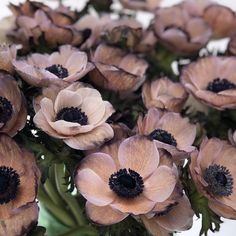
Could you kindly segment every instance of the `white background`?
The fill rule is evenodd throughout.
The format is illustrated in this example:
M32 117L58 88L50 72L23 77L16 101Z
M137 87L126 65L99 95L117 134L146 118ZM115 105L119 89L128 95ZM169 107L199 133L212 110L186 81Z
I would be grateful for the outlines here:
M224 222L221 227L220 232L216 233L210 233L207 235L211 236L215 235L220 236L236 236L236 221L223 219L225 221ZM194 218L194 222L193 226L189 231L178 233L177 236L198 236L201 226L201 220L196 218ZM0 18L6 16L10 15L10 12L7 6L10 2L16 4L20 2L24 2L24 0L0 0ZM64 3L74 8L80 8L84 4L85 0L64 0ZM214 0L217 2L223 5L225 5L236 11L236 0ZM151 17L147 14L142 13L138 14L138 18L143 22L147 24L147 22L150 18ZM162 5L165 6L169 6L176 3L181 2L181 0L164 0ZM55 0L45 1L42 0L42 2L46 3L51 5L52 7L57 5L57 3ZM219 44L213 44L213 46L218 45L222 48L226 47L225 46L224 42Z

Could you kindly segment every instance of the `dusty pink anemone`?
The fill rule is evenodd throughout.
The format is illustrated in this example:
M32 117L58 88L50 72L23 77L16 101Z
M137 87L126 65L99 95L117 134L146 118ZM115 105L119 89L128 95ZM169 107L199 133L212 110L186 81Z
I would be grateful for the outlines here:
M91 154L83 159L78 168L75 175L75 181L78 191L87 199L86 208L86 212L89 218L94 222L104 225L113 224L123 220L130 214L138 215L150 212L158 202L160 203L169 198L175 187L177 178L176 168L174 164L170 167L161 161L158 151L154 143L150 141L146 138L141 136L134 136L122 141L119 145L119 141L113 149L108 149L107 153L99 152Z
M94 16L89 14L84 16L77 21L74 25L76 29L81 31L90 30L91 32L90 36L88 38L81 46L82 49L91 49L91 47L94 47L101 43L104 38L109 38L110 41L113 41L119 37L118 32L122 31L122 28L126 30L127 35L123 35L126 37L133 39L128 34L129 31L138 34L138 36L142 35L142 24L136 20L131 18L125 17L120 18L115 20L110 17L110 15L103 15L100 17Z
M25 15L21 15L16 17L16 25L15 29L11 30L8 34L12 41L22 44L25 51L30 51L32 47L40 45L42 40L44 41L44 44L53 49L58 47L59 45L70 44L73 46L79 46L85 41L91 32L85 31L79 31L74 28L73 25L68 25L69 21L71 20L71 16L68 16L69 12L65 13L57 13L52 11L46 13L44 10L38 9L40 10L35 11L32 17ZM65 11L62 8L61 11ZM53 22L56 21L56 23Z
M131 92L137 90L141 85L144 81L146 76L145 74L148 67L148 63L143 59L139 58L136 54L130 53L117 47L112 47L104 44L100 44L95 51L92 59L96 68L91 72L91 79L97 86L102 87L109 90L121 92Z
M208 198L208 204L211 209L218 215L223 217L232 219L236 219L236 189L235 185L236 175L236 148L225 141L215 138L209 139L205 138L202 143L199 151L196 151L191 154L191 160L190 169L192 177L195 183L197 188L202 194Z
M175 202L171 208L166 211L166 213L155 214L155 216L154 217L142 216L141 218L144 224L151 234L155 236L169 236L171 232L172 233L178 231L183 231L188 230L192 227L193 221L193 217L194 213L191 207L191 205L187 197L184 195Z
M36 113L34 119L34 123L45 132L54 137L61 139L69 146L75 149L86 150L96 148L112 138L114 134L113 130L110 125L106 121L111 116L114 110L110 103L102 100L101 94L95 89L84 85L83 83L76 82L65 88L53 86L44 90L42 95L38 96L34 101L34 106Z
M156 108L165 109L170 111L179 112L180 112L183 107L184 104L188 97L188 94L182 84L175 82L172 81L166 77L162 77L151 82L146 82L143 86L142 91L142 95L143 101L145 105L148 109L153 107Z
M156 11L155 15L155 19L153 24L154 30L158 38L162 44L171 50L179 54L184 55L190 55L196 53L207 44L210 38L212 33L211 28L207 24L202 18L191 15L185 8L180 5L177 5L172 7L166 8L160 8Z
M70 45L64 45L59 48L59 52L55 52L50 55L48 54L43 54L35 53L28 56L26 60L13 60L13 64L17 72L22 78L24 80L31 85L44 87L51 83L60 83L61 81L70 83L79 80L91 70L93 69L92 63L88 62L88 58L86 53L78 50Z
M0 133L4 133L7 134L12 137L16 135L18 131L19 131L25 127L27 116L27 111L25 98L23 94L20 90L14 77L13 77L9 74L1 70L0 75L0 129Z
M176 160L184 158L196 148L192 145L195 139L196 135L196 126L190 123L188 118L182 118L179 113L169 112L164 112L158 109L153 108L149 109L147 114L143 117L140 116L137 123L137 132L140 134L146 135L149 139L154 141L154 142L158 148L162 148L169 152Z
M13 236L18 235L24 235L37 223L38 213L38 208L35 201L37 196L38 187L40 182L40 171L36 164L35 158L32 154L25 150L20 148L9 136L1 134L0 137L0 176L1 180L0 197L0 235L9 235Z
M234 11L228 7L215 3L210 5L204 9L203 16L204 20L209 24L213 31L213 36L216 38L222 38L231 36L235 34L236 32L236 15Z
M185 88L198 100L206 104L219 110L223 110L227 108L231 108L232 109L236 107L236 79L235 75L236 59L233 57L222 57L213 56L209 57L201 58L195 62L191 63L185 67L182 71L181 77L181 81Z

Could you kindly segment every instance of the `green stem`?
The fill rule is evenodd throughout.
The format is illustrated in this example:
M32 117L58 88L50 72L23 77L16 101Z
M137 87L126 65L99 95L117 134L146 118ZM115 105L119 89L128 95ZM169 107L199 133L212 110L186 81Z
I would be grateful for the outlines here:
M65 175L65 171L64 164L55 164L54 167L55 177L57 189L60 195L68 205L76 220L76 221L79 225L83 225L86 223L83 214L83 212L74 196L73 196L68 192L67 185L65 185L64 180L63 182Z
M71 227L75 227L76 225L74 221L68 213L64 209L59 207L54 203L52 201L47 195L40 187L39 190L38 198L41 203L44 204L47 209L59 220L65 225Z
M48 178L45 183L44 186L44 188L47 193L51 199L55 204L59 206L63 206L64 204L63 200L62 200L58 194L56 189L55 188L49 178Z

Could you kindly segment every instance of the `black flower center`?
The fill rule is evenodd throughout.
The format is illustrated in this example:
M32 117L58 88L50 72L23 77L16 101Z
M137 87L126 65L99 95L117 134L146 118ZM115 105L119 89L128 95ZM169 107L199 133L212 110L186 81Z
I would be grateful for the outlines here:
M14 199L15 199L18 189L20 182L20 178L16 171L12 168L11 167L1 166L0 169L0 205L5 204L9 202Z
M59 111L56 117L56 120L64 120L70 122L79 123L81 125L87 125L88 123L88 119L87 115L78 108L76 107L69 107L71 108L66 107Z
M210 165L205 171L204 175L204 179L208 184L208 190L213 194L219 196L228 196L232 194L233 190L233 180L232 176L229 171L226 167L214 164L215 165Z
M110 187L118 196L126 198L133 198L139 195L143 192L144 184L142 177L136 172L130 169L120 169L119 171L111 175L109 179L109 185Z
M234 89L236 88L236 85L235 84L231 82L226 79L222 79L218 78L214 79L211 83L210 81L207 87L207 91L208 90L212 92L217 93L225 90Z
M55 65L52 65L48 67L47 67L44 69L50 72L58 77L62 79L66 77L68 77L69 74L67 69L62 66L63 65L57 64L53 64Z
M5 98L0 96L0 123L5 123L9 120L10 120L11 117L13 112L13 108L11 102Z
M160 129L155 129L155 130L151 132L148 136L151 140L157 140L164 143L174 146L177 146L177 143L175 138L168 132L164 130Z

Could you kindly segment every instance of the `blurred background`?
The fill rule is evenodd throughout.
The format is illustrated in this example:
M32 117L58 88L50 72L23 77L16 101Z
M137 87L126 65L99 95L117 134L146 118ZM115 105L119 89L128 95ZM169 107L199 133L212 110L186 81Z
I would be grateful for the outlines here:
M217 235L218 236L236 236L236 221L230 220L222 219L225 222L221 226L220 232L213 233L209 232L209 236ZM178 236L198 236L201 228L201 220L196 217L194 219L193 227L188 231L176 234ZM10 10L8 8L9 3L17 4L25 0L0 0L0 8L1 10L0 15L0 19L11 14ZM69 6L73 9L77 9L78 10L82 9L86 2L86 0L64 0L63 3L68 6ZM211 49L215 48L225 50L228 39L222 39L210 43L207 47ZM147 26L152 18L152 14L144 12L137 12L137 18L142 22L144 26ZM226 6L227 6L236 11L236 0L216 0L214 1ZM175 4L181 2L181 0L163 0L161 6L170 6ZM40 1L52 7L56 7L58 4L58 0L42 0ZM39 224L46 226L47 224L47 215L44 214L44 212L41 212ZM118 0L115 0L114 7L118 9L121 7L119 4ZM57 234L55 231L55 236L57 236Z

